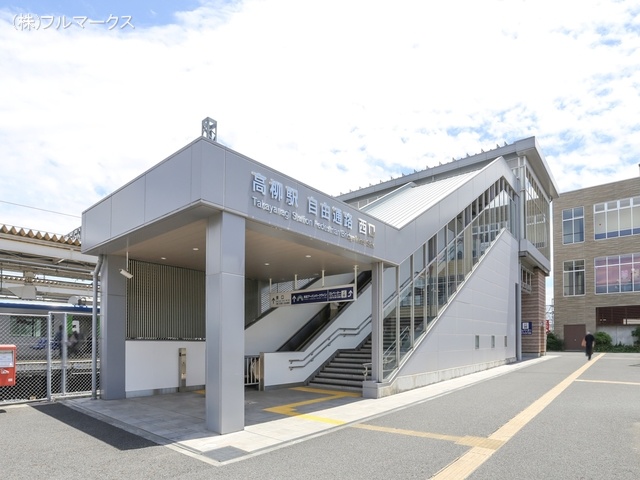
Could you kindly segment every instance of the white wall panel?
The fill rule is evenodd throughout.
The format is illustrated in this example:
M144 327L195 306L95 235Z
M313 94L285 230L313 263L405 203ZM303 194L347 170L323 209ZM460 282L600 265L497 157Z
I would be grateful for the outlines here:
M205 342L165 341L126 341L126 377L125 388L128 396L135 396L137 391L141 394L148 394L150 390L179 388L179 348L187 348L187 376L186 383L187 387L205 385Z
M191 181L191 148L180 151L148 172L145 176L146 187L145 198L145 222L149 222L155 219L165 216L169 213L178 210L190 203Z

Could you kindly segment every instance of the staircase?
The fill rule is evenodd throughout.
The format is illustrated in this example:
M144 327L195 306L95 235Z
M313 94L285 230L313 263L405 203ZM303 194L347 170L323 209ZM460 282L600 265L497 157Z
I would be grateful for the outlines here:
M372 343L371 334L360 347L350 350L338 350L334 356L310 381L308 385L318 388L329 388L347 391L362 392L362 384L364 380L371 380ZM387 352L389 348L395 348L396 331L394 326L391 330L383 329L383 352ZM383 358L384 369L394 370L396 363L393 351L388 357ZM400 321L401 337L405 335L410 326L410 320L403 316ZM365 364L369 364L366 378L364 377Z
M362 384L365 379L364 373L365 369L364 364L371 363L372 354L371 345L371 336L357 349L337 351L333 358L312 378L308 385L317 388L330 388L345 391L362 392ZM369 365L368 373L366 379L371 379L371 369Z

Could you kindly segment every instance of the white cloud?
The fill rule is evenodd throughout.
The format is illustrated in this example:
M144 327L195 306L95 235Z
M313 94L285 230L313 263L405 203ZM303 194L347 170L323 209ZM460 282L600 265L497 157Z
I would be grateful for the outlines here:
M421 2L252 0L229 4L207 2L195 11L179 13L175 24L117 32L98 27L61 31L16 31L11 24L15 10L0 12L0 159L3 171L0 181L0 200L76 215L200 135L200 120L209 115L218 121L219 142L333 195L405 173L536 134L562 191L638 175L640 124L640 6L636 1L602 2L582 1L579 9L554 1L483 1ZM78 225L80 220L0 203L0 222L64 234Z

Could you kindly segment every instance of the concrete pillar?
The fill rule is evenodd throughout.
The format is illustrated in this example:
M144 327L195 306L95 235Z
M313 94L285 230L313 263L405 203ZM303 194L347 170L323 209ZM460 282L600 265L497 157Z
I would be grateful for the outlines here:
M384 271L382 262L372 264L372 277L371 281L372 289L372 370L372 377L371 381L363 382L363 397L368 398L379 398L379 393L378 388L383 376L383 307L383 275Z
M101 291L101 300L99 321L101 338L100 353L100 398L107 400L122 399L126 397L125 384L126 376L125 347L127 319L126 315L127 289L127 282L130 281L119 273L120 269L127 269L125 257L107 256L102 267L100 283Z
M225 434L244 430L244 308L245 268L245 218L227 213L218 213L209 218L206 235L206 388L206 428L216 433Z

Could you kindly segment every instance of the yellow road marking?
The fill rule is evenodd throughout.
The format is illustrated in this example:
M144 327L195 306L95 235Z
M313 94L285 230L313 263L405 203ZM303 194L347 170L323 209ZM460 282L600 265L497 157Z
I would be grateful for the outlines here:
M309 420L337 425L341 425L347 423L344 421L309 414L304 414L296 411L297 407L324 402L336 399L349 397L353 398L362 396L360 394L349 392L344 392L329 390L318 389L309 387L296 387L291 389L311 393L315 393L325 395L325 396L279 406L264 409L263 410L288 416L295 416Z
M598 360L605 355L601 353L595 357L593 361L587 363L571 374L529 406L488 437L488 439L500 441L502 446L508 441L567 388L572 383ZM487 448L483 446L478 446L472 448L460 457L438 472L432 479L454 479L458 480L466 478L493 455L498 448Z
M351 427L360 429L412 436L453 442L460 445L475 447L482 447L497 450L504 442L497 440L492 440L484 437L462 436L457 436L410 430L389 427L385 427L365 424L356 424Z

